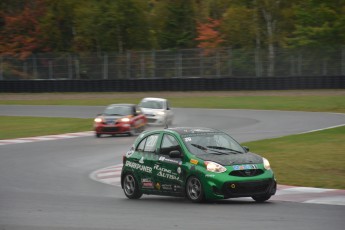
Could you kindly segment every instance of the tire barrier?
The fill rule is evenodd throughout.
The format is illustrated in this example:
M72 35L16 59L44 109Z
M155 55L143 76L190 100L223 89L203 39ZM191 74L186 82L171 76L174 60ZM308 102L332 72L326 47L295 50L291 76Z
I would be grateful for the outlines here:
M104 80L4 80L0 81L0 92L15 93L34 92L32 93L53 92L117 92L172 91L218 91L241 90L284 90L307 89L345 89L345 76L302 76L300 77L266 77L258 78L254 77L228 78L169 78L165 79L161 78L139 79L126 79Z

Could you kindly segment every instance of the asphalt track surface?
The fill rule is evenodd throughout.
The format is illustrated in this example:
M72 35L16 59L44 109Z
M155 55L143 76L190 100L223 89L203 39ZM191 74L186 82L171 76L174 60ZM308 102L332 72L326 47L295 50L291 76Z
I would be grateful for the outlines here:
M144 196L139 200L128 200L118 186L107 185L90 179L90 173L102 168L121 163L122 156L129 148L135 137L111 137L97 138L89 135L83 137L12 144L0 146L0 229L39 230L78 229L82 230L101 229L257 229L308 230L343 229L345 209L344 205L330 205L273 200L262 204L256 203L249 199L232 199L200 204L193 204L182 198L155 196ZM343 114L296 112L236 110L175 109L175 126L205 126L219 129L227 132L241 142L281 136L341 125L345 123L345 118ZM77 117L94 117L103 107L34 106L0 106L0 115L18 116Z

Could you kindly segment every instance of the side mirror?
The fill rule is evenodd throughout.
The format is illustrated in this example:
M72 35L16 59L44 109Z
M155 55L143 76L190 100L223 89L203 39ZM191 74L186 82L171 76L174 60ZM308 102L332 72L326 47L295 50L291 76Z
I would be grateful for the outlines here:
M245 146L242 146L246 152L249 152L249 147Z
M177 150L172 150L174 151L169 152L169 157L172 158L182 158L182 156L181 152Z

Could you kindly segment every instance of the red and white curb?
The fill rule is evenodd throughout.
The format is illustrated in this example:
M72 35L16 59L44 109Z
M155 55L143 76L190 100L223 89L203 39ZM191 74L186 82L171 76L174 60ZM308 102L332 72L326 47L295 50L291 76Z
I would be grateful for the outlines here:
M298 187L294 186L278 185L276 195L272 196L270 200L304 203L326 204L331 205L345 205L345 190L333 189L329 189L306 187ZM90 178L105 184L121 187L120 180L121 171L123 164L118 164L113 166L112 166L101 169L95 171L90 174Z
M34 137L20 138L14 139L10 139L0 140L0 146L3 145L15 144L22 143L27 143L43 141L57 140L62 139L66 139L80 137L90 136L94 135L94 132L92 131L86 131L88 132L83 132L71 133L55 135L50 135Z

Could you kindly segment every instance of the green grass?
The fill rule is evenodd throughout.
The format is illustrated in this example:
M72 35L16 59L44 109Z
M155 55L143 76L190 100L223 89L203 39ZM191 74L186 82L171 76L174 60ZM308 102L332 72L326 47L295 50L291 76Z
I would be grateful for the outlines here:
M166 97L170 100L172 107L197 108L211 108L234 109L249 109L272 110L301 111L308 111L331 112L345 113L345 96L231 96L223 96L210 97L202 96L194 96L192 97ZM0 100L0 104L15 105L82 105L93 106L98 105L103 106L114 103L138 103L142 97L122 97L116 98L116 93L113 98L99 98L77 99L57 99L35 100Z
M92 119L66 118L52 118L30 117L26 117L0 116L1 129L0 134L0 139L7 139L25 137L59 134L73 132L86 131L90 131L92 128Z
M294 135L279 138L243 143L253 151L265 157L269 160L278 180L279 184L313 187L328 188L334 188L345 189L345 126L336 128L304 134Z

